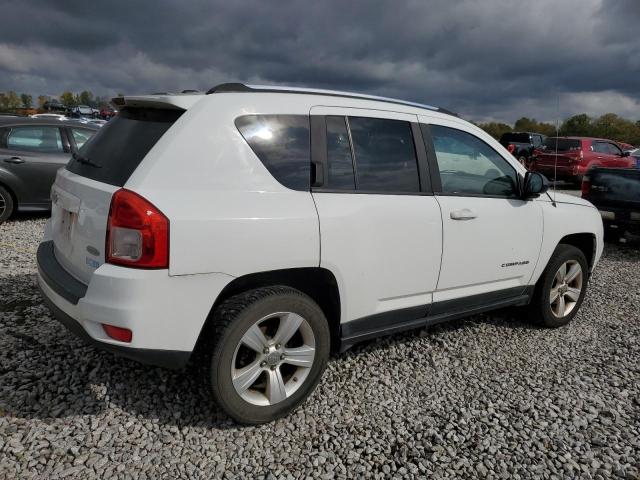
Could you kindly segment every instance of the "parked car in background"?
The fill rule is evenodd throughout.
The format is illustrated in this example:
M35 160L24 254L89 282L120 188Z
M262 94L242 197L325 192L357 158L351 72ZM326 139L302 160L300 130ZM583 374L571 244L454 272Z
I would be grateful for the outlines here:
M68 116L71 118L77 118L75 119L84 118L89 119L94 118L94 109L86 105L76 105L78 106L71 107Z
M636 160L636 168L640 168L640 148L636 148L634 147L633 149L627 150L630 156Z
M596 167L621 168L635 167L635 160L622 150L616 142L605 139L582 137L548 137L545 141L543 147L535 152L535 159L530 166L532 170L540 172L550 178L567 181L580 185L585 174L592 168Z
M100 118L105 119L103 120L108 120L115 116L117 114L117 110L113 109L115 108L110 107L106 106L108 107L103 107L100 111Z
M541 134L533 132L507 132L502 135L499 141L521 164L528 168L533 157L535 149L541 148L546 137Z
M597 167L592 169L584 176L582 186L582 197L597 207L601 214L605 228L605 233L611 238L620 237L627 231L634 233L640 233L640 170L636 168L628 169L610 169Z
M0 222L4 221L15 211L45 211L51 208L50 192L57 170L67 164L71 156L93 136L99 127L90 124L84 125L70 120L57 120L23 117L0 117Z
M474 125L436 107L352 93L225 84L203 93L116 98L121 110L58 175L52 190L53 210L37 253L39 287L56 317L73 332L94 345L148 363L179 369L191 359L203 366L203 379L221 408L239 422L262 423L283 416L301 404L318 383L332 350L345 350L360 341L507 306L524 306L532 319L550 328L568 324L579 310L592 271L602 252L602 222L596 208L579 197L557 194L555 204L544 194L549 186L543 175L528 171L491 136Z

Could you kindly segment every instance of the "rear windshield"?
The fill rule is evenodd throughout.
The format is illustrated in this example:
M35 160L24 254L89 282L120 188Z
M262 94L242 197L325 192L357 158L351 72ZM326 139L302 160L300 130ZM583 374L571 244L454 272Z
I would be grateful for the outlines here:
M82 147L77 158L70 161L66 168L73 173L101 182L117 186L123 186L148 152L181 115L184 111L171 109L135 108L137 109L123 109L118 115L108 122L88 141Z
M564 152L574 150L580 150L581 146L580 140L574 139L559 138L552 137L545 139L544 144L546 151L556 151L556 144L557 146L557 152Z
M504 133L501 139L501 142L507 142L526 143L530 143L530 138L529 134L525 133Z

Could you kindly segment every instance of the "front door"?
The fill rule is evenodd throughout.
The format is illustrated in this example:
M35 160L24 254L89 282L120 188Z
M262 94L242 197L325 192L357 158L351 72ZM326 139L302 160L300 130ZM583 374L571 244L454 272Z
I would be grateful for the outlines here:
M536 202L520 200L518 175L513 165L486 142L466 129L464 125L451 122L448 126L434 124L422 127L426 138L431 137L431 156L435 157L434 190L442 211L443 223L443 254L441 272L434 298L434 303L476 296L479 304L520 295L529 282L536 264L542 240L543 226L542 210Z

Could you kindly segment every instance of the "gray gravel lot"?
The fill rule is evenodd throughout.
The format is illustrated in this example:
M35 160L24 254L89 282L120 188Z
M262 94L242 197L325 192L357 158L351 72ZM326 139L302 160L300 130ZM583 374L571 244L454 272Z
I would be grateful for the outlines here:
M582 308L572 325L556 330L543 330L527 324L516 311L474 317L433 328L385 338L360 346L332 360L316 392L299 411L270 425L247 428L232 424L211 402L186 372L171 372L140 365L85 346L57 325L41 302L35 284L34 254L44 223L42 218L22 218L0 226L0 478L188 478L234 477L267 478L332 477L533 478L640 478L640 245L608 245Z

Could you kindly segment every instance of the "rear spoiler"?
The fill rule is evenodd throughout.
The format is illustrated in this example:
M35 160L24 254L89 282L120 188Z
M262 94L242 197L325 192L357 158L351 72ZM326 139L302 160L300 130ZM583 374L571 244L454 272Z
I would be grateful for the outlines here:
M129 107L138 108L146 107L147 108L159 108L166 109L187 110L205 96L201 95L186 95L156 95L134 96L120 96L112 98L112 103L119 108Z

